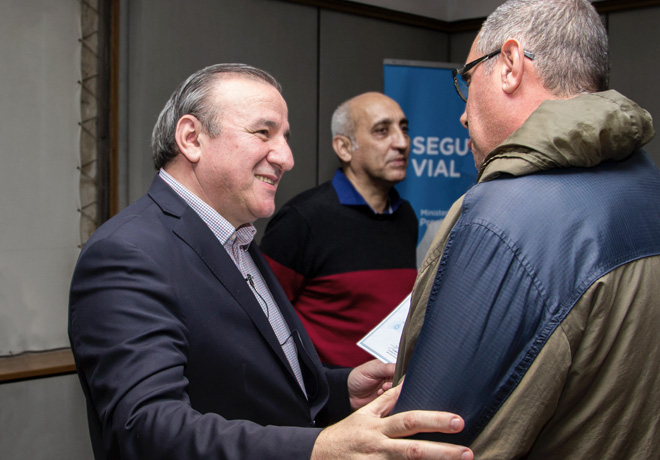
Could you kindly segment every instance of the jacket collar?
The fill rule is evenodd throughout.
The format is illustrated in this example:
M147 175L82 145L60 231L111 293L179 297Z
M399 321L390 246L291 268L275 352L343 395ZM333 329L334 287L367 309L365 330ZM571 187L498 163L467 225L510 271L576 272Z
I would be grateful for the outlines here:
M478 182L495 179L503 174L521 176L548 169L575 167L592 167L606 161L620 161L651 140L655 134L650 114L635 103L614 90L585 94L570 99L545 101L535 110L520 128L513 133L487 156L479 172Z
M346 176L342 169L338 167L332 180L332 185L341 204L349 206L366 206L377 214L366 201ZM391 214L395 212L403 201L394 186L389 190L388 199L388 204L385 211L381 214Z

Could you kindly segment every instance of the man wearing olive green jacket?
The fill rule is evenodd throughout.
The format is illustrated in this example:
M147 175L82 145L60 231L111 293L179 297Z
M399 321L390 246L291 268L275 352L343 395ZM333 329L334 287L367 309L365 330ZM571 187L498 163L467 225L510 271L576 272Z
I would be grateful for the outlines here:
M472 47L465 67L456 71L456 89L468 101L461 122L470 130L471 146L479 173L478 183L452 207L429 250L414 287L411 309L400 345L395 380L406 377L396 410L443 408L461 414L467 422L463 434L436 438L469 444L478 459L573 459L655 458L660 447L660 349L658 337L660 318L660 171L640 148L654 136L650 114L616 91L605 91L607 84L607 38L598 15L587 0L510 0L489 16Z

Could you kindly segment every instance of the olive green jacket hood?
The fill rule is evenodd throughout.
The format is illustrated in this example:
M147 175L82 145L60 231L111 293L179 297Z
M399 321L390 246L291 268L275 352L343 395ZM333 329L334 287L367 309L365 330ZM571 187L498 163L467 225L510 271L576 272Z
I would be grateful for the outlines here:
M529 117L524 124L488 154L479 171L478 182L491 180L503 174L521 176L541 170L574 167L592 167L604 161L624 159L652 139L655 135L651 115L634 102L614 90L585 94L569 99L544 101Z

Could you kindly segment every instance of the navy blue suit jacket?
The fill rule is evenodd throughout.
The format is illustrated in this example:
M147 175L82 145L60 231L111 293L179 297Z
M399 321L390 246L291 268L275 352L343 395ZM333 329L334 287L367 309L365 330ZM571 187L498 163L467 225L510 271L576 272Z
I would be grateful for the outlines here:
M250 288L210 229L158 175L147 194L103 225L84 246L73 276L70 298L69 334L79 376L87 401L90 430L96 459L223 459L308 458L319 430L309 427L338 421L350 412L346 382L348 371L324 369L304 328L255 244L249 249L295 337L309 399L305 398L269 323Z

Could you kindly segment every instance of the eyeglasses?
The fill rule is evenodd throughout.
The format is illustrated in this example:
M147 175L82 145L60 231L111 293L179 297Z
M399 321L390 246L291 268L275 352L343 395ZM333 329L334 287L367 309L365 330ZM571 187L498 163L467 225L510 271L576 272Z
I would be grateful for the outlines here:
M455 87L458 94L464 102L467 102L469 86L469 84L464 80L463 75L481 63L501 53L501 49L492 52L468 63L462 68L453 70L452 75ZM524 51L524 55L531 60L534 60L534 54L528 51Z

